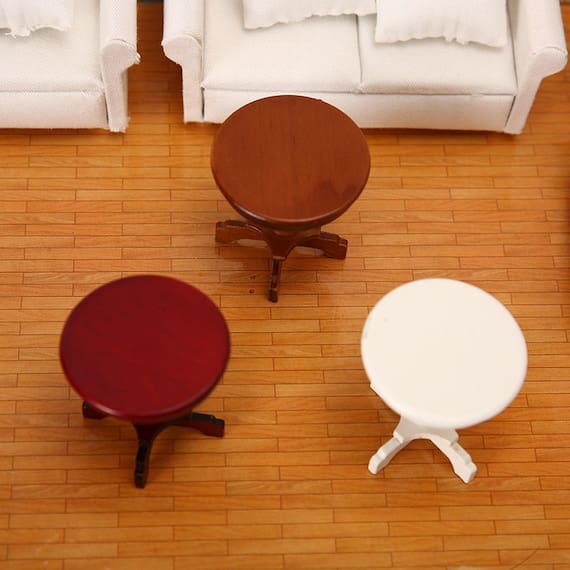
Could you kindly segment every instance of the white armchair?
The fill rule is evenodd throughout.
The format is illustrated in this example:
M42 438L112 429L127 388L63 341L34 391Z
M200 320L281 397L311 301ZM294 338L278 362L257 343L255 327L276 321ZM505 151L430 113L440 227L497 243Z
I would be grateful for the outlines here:
M287 93L316 97L340 108L363 127L451 129L497 131L513 134L522 133L542 79L564 68L568 59L559 0L508 0L509 38L506 46L498 48L433 40L384 45L373 42L375 15L317 17L298 22L257 29L244 29L241 0L164 0L164 32L162 44L166 56L182 67L184 121L222 122L238 107L265 96Z
M76 0L73 25L68 31L45 29L37 30L27 37L11 37L0 33L0 128L104 128L114 131L125 131L128 123L127 84L127 69L140 60L136 50L137 32L137 0Z

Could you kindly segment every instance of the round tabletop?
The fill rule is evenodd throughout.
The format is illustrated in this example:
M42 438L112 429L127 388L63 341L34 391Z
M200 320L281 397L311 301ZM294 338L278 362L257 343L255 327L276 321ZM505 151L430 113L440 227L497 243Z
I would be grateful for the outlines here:
M241 215L255 222L277 229L296 229L324 225L341 215L359 196L367 181L370 169L370 157L364 134L350 118L338 109L318 99L292 95L281 95L257 100L237 110L220 126L215 137L211 154L212 172L218 186L228 201Z
M405 284L391 291L378 302L369 315L362 334L361 345L363 364L373 389L395 412L419 425L436 428L459 428L471 426L491 418L506 408L520 391L526 375L527 365L527 353L525 340L520 328L511 313L494 297L473 285L449 279L424 279Z
M174 419L187 412L210 392L223 374L229 357L230 347L229 331L221 312L207 296L195 288L179 280L161 276L141 275L116 280L97 289L88 295L73 309L64 326L60 344L60 358L66 377L72 386L85 401L103 413L140 424L164 422Z

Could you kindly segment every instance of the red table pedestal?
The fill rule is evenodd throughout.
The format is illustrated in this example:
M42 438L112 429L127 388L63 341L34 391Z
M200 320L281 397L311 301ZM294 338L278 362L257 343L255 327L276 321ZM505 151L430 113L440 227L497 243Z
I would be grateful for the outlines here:
M68 317L61 336L60 359L67 379L84 401L82 410L84 418L99 419L110 416L129 421L136 430L138 441L134 478L137 487L144 487L148 475L149 459L153 443L162 430L172 425L194 428L206 435L220 437L224 434L224 421L214 416L193 411L194 407L209 394L223 374L229 357L230 347L229 333L223 315L207 296L188 284L167 277L145 275L120 279L100 287L83 299Z

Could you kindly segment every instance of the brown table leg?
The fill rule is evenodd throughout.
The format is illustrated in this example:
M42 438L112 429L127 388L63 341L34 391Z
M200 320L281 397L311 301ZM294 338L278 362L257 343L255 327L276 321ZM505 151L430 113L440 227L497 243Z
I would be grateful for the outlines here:
M215 236L216 241L223 243L228 243L242 239L262 240L266 241L262 230L255 226L246 222L237 220L227 220L225 221L217 222Z
M347 240L335 234L324 232L320 232L318 235L307 238L296 245L300 246L309 247L321 250L324 254L327 257L339 259L343 259L346 257L348 246Z
M222 243L228 243L242 239L260 240L265 241L272 253L272 265L268 297L270 301L277 302L279 285L282 265L291 250L298 246L310 247L321 250L326 257L341 259L346 257L348 245L347 240L335 234L320 231L320 227L298 230L276 230L266 227L260 227L248 222L237 220L227 220L216 224L215 240Z
M279 285L282 266L284 258L273 256L272 261L272 266L270 284L268 293L268 297L271 302L278 302L278 289Z
M216 232L215 237L216 241L223 243L227 243L244 239L262 240L267 244L272 254L272 265L268 297L270 301L275 302L278 300L278 290L281 272L282 264L291 250L295 247L299 233L305 238L306 232L278 232L274 231L269 228L261 227L243 221L235 220L227 220L216 224Z

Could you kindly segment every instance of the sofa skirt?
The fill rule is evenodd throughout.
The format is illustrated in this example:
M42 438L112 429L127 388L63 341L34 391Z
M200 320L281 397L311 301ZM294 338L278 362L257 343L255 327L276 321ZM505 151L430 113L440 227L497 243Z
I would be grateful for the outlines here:
M95 91L78 92L0 92L0 124L5 128L108 128L108 124L105 97L102 92Z
M387 94L291 92L291 93L320 99L339 108L349 116L362 128L392 128L437 129L492 131L504 131L514 99L513 95L411 95ZM203 121L221 124L233 112L243 105L260 98L284 93L253 91L239 91L204 89Z

